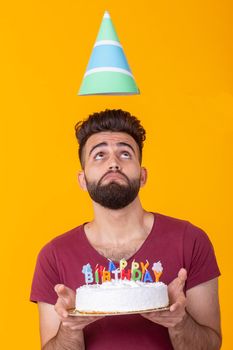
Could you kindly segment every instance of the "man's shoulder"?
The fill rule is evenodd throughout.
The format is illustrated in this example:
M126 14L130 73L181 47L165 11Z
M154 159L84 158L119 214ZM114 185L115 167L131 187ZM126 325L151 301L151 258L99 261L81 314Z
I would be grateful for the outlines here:
M186 219L183 219L159 213L155 213L155 218L157 215L158 223L159 225L161 230L168 232L173 232L182 233L188 236L198 237L202 236L206 236L206 234L204 230L198 226Z
M65 248L70 249L84 239L83 234L83 224L66 231L66 232L56 236L49 241L42 247L41 252L47 254L45 253L49 253L55 250L60 250L60 249L64 250L67 249Z
M156 212L155 214L154 212L155 217L155 221L157 219L160 224L167 228L176 228L180 229L181 227L185 227L191 223L188 220L175 217Z
M75 242L81 240L79 239L83 239L84 228L84 224L82 224L69 230L59 235L58 235L51 240L51 244L55 246L61 246L73 244Z

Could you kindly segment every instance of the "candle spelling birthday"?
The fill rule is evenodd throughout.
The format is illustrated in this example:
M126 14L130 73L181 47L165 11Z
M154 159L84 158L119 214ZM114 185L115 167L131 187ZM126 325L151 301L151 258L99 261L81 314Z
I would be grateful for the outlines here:
M86 284L97 283L98 285L101 281L103 283L107 281L118 280L128 280L148 282L159 282L160 277L163 271L162 265L160 261L152 263L151 272L148 270L150 264L147 259L145 263L143 262L136 262L134 259L130 266L126 260L127 259L121 259L119 263L119 267L117 267L113 261L109 260L108 268L97 264L93 270L89 262L83 266L82 271L84 275Z

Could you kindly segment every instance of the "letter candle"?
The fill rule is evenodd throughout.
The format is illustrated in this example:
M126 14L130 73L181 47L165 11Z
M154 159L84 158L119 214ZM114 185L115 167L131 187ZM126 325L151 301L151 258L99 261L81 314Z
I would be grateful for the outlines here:
M102 277L102 282L109 281L111 281L111 276L110 271L105 271L104 269Z
M149 271L147 269L146 272L145 271L143 282L147 282L148 281L153 282L153 280Z
M163 271L163 268L161 263L160 261L158 262L153 264L152 269L154 273L155 277L155 281L158 282L159 282L159 279Z
M116 270L116 267L114 263L112 262L114 261L112 261L109 259L108 258L109 262L108 271L112 272L112 271Z
M101 264L98 269L99 273L99 275L102 279L103 270L105 270L105 269Z
M124 270L128 263L127 262L124 258L122 260L121 258L119 265L121 273L121 279L123 279L122 274Z
M131 270L129 269L128 268L127 273L125 269L121 271L121 277L122 279L126 279L130 280L131 278Z
M132 274L132 280L136 281L139 280L140 281L142 274L142 272L138 269L133 269Z
M98 285L99 281L99 277L98 264L97 264L95 268L95 281Z
M147 269L149 265L148 259L147 261L146 259L146 264L145 264L142 262L140 262L141 267L142 271L142 275L141 280L143 281L144 280L144 276L145 272Z
M104 269L103 268L101 276L102 284L104 281L104 277L103 277L105 270L105 266Z
M136 263L134 259L131 265L131 267L132 273L134 269L138 269L139 268L139 264L137 261Z
M120 265L119 263L120 267L120 272L121 270L122 272L123 268L124 270L127 265L128 264L126 260L124 258L120 260Z
M118 277L120 273L121 272L119 268L113 271L112 272L113 276L114 274L114 279L116 280L120 279Z
M91 283L92 283L94 279L93 278L92 268L91 267L89 263L88 264L83 266L82 272L85 276L85 282L86 284Z

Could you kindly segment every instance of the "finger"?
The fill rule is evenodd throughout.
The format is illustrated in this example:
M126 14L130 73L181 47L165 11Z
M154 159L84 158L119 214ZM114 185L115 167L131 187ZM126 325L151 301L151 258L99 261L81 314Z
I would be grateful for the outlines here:
M180 305L178 302L176 303L172 305L171 304L170 311L172 313L176 311L179 310L180 306Z
M177 316L173 314L169 311L160 311L158 312L154 312L141 314L142 316L147 317L159 319L166 318L173 318Z
M103 316L68 316L68 317L64 319L62 318L61 317L61 321L63 321L67 323L88 323L96 321L101 319L105 317Z
M159 317L163 315L170 314L170 312L168 311L154 311L156 312L152 312L142 313L141 315L146 316L155 317L153 316Z
M187 278L187 273L186 269L182 268L181 268L178 273L178 276L181 282L184 284Z
M185 309L186 303L186 298L183 296L181 296L175 303L170 306L170 311L171 313L177 311L182 310L180 309Z
M71 289L62 284L58 284L56 285L55 285L54 289L60 298L61 297L66 298L66 297L70 297L72 294L72 296L76 293Z
M55 304L54 308L57 313L61 319L62 317L67 318L68 316L67 305L65 304L63 299L59 297L56 304Z
M68 327L71 329L82 329L89 324L101 319L102 318L105 316L97 317L90 317L86 316L88 317L69 317L66 319L61 319L62 323L63 326Z
M60 287L65 286L62 284L58 284L54 286L54 289L57 294L59 292L57 291L61 288Z
M56 292L59 298L61 298L67 306L67 308L73 308L75 304L75 292L71 289L61 284L59 284L55 286L54 289Z
M187 277L187 271L183 268L181 268L178 273L178 275L176 279L174 281L176 282L173 287L175 287L176 291L176 293L179 292L183 292L183 291Z

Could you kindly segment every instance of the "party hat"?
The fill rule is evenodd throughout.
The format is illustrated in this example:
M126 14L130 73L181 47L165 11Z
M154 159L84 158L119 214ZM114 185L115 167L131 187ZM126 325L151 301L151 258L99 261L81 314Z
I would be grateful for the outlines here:
M95 44L79 91L78 95L125 95L138 94L140 93L131 70L129 66L121 44L118 37L110 17L109 13L105 11L103 18Z

